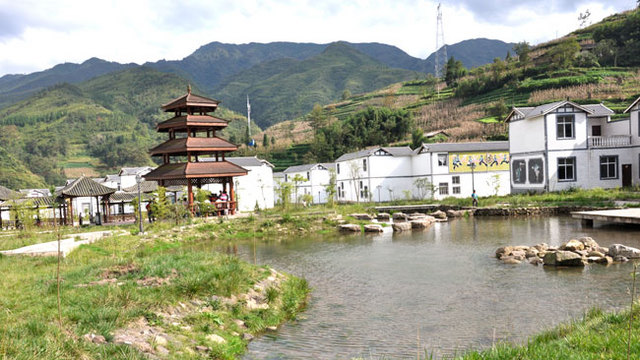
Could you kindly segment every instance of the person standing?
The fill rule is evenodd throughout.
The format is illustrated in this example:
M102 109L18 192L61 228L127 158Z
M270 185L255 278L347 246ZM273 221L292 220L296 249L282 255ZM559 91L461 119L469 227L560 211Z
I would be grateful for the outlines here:
M471 196L472 197L472 201L473 207L477 207L478 205L478 197L476 193L476 190L474 189Z

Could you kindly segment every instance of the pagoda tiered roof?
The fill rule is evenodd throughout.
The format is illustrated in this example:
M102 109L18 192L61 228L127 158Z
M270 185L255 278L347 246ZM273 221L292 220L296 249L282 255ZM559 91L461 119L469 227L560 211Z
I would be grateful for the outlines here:
M171 128L175 131L184 130L188 127L193 128L220 129L228 126L228 122L229 121L208 115L181 115L167 120L160 123L156 126L157 132L168 132Z
M224 139L216 137L212 137L208 138L204 137L189 137L185 138L178 138L169 140L157 146L149 151L150 155L154 156L156 155L169 154L174 156L187 155L187 152L190 152L202 154L211 154L216 152L233 151L237 150L237 146Z
M192 94L189 86L188 93L167 103L162 105L162 109L166 112L175 111L182 111L187 112L187 109L191 110L191 113L208 112L214 112L220 101Z
M216 162L199 162L177 163L170 163L164 164L146 175L144 179L151 180L165 180L174 179L197 178L210 178L223 177L242 176L247 174L247 170L239 166L227 161L220 161Z

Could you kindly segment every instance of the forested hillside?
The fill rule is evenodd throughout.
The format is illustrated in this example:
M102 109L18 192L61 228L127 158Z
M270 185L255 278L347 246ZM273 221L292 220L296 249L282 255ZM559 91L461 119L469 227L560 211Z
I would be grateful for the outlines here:
M123 166L153 165L152 160L147 153L148 149L166 139L155 132L155 124L172 116L161 111L160 105L186 93L188 81L172 74L162 73L146 67L138 67L102 76L76 85L62 84L41 91L29 99L0 110L0 144L9 155L1 165L0 184L16 185L20 183L36 185L52 184L61 185L69 177L76 177L81 175L94 176L117 170ZM246 130L245 118L222 108L215 112L217 116L231 120L231 127L223 132L223 136L236 138L242 140ZM15 177L9 168L18 169L32 179L23 181Z
M580 103L603 103L617 112L613 119L624 117L622 111L640 95L640 55L640 10L636 9L609 17L600 22L547 43L532 46L526 43L516 44L513 51L487 65L468 69L455 56L449 59L444 79L428 78L395 84L373 92L356 94L345 100L326 105L319 104L313 111L297 121L283 123L269 128L255 138L274 138L281 141L255 151L276 163L296 164L282 154L291 153L290 147L309 150L294 153L298 162L331 161L345 152L368 146L401 143L407 144L438 140L457 141L507 139L507 129L502 120L512 106L536 105L569 98ZM368 134L377 141L363 142L363 138L336 137L336 131L347 134L356 122L359 127L376 129L381 117L363 115L377 111L381 114L389 113L385 108L395 111L407 111L412 119L412 131L407 129L399 142L386 135L389 131L379 129L379 134ZM423 133L440 132L447 134L429 139L425 138ZM335 137L340 139L339 144L332 144Z

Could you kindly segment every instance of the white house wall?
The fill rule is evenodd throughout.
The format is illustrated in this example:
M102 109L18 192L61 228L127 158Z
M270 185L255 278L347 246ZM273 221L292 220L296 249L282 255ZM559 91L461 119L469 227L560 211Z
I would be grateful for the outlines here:
M271 167L267 165L261 166L244 166L248 171L247 175L234 178L234 188L238 204L238 211L254 211L257 204L260 209L274 208L274 181ZM222 184L209 184L202 187L212 192L217 193L222 190Z
M510 153L523 153L537 151L544 149L544 136L545 132L544 125L544 117L540 116L535 118L522 120L511 121L509 124L509 135Z
M575 112L571 113L551 113L546 115L547 120L547 132L548 150L584 149L587 147L587 118L585 112ZM557 139L557 124L556 120L558 115L562 116L565 115L574 115L574 128L573 126L574 135L572 139Z

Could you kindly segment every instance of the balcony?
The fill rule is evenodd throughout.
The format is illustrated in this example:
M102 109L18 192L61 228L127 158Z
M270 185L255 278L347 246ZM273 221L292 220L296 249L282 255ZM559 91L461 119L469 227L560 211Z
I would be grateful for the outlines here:
M612 136L588 136L588 142L589 148L613 148L625 146L629 146L631 143L631 137L628 135L616 135Z

